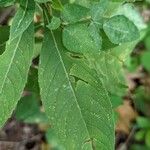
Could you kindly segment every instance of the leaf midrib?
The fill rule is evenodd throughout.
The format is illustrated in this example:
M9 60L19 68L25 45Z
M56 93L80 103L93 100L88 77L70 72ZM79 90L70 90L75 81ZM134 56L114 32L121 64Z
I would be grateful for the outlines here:
M19 44L21 40L22 36L20 36L17 43L15 48L11 59L8 67L4 76L4 79L1 86L0 93L1 94L3 90L5 82L8 76L8 74L12 65L13 61L17 51ZM11 42L12 43L7 43L9 44L13 43ZM2 56L3 56L3 55L2 54Z
M69 85L71 89L73 95L76 103L79 111L84 124L85 124L86 129L89 137L90 139L90 136L86 123L82 114L82 112L77 100L77 97L73 88L72 89L72 84L70 82L69 76L66 69L64 64L63 61L63 60L58 47L57 44L53 31L49 30L51 31L51 33L54 43L56 49L59 57L60 59L60 61L63 67L65 73L68 80Z
M23 20L27 11L26 12L29 0L27 0L25 6L25 8L22 19L21 18L15 30L15 33Z
M128 33L129 35L129 32L125 30L121 30L121 29L114 27L116 26L112 26L105 24L104 23L104 27L107 27L114 30L122 33L127 35Z

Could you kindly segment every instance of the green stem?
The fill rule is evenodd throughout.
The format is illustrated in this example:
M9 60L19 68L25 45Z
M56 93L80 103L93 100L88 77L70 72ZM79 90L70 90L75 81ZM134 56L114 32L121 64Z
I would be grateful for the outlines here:
M44 19L45 26L46 25L48 25L49 24L52 17L52 14L50 12L52 11L49 11L47 4L42 4L40 5L43 11Z

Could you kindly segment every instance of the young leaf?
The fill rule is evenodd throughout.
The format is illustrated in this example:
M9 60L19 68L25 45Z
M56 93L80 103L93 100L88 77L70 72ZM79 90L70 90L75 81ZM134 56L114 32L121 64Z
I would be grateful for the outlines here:
M27 79L28 70L31 63L33 52L33 45L34 39L33 28L33 24L31 24L25 32L16 38L12 41L9 40L7 43L6 50L0 57L0 104L1 102L0 109L0 115L1 113L0 122L0 126L2 126L10 116L14 109L17 103L20 98Z
M58 27L59 29L59 27L61 23L61 22L60 18L56 17L53 16L51 20L51 24L50 22L47 26L50 30L56 30Z
M77 53L94 52L92 53L97 52L99 52L101 47L102 46L98 43L101 43L101 39L100 36L97 35L98 33L94 36L93 37L93 33L90 31L89 30L88 26L85 24L75 24L64 28L63 33L63 43L66 48L70 51L77 52ZM94 30L96 29L92 29L92 26L89 28L91 28L90 30ZM95 36L97 36L96 39L95 40ZM97 39L98 36L99 39ZM99 42L96 41L99 40ZM93 27L95 28L94 25Z
M111 42L117 44L125 42L130 42L139 38L139 31L132 21L129 20L129 19L122 15L116 15L118 16L114 16L109 19L104 23L103 28L106 34L109 38Z
M114 146L114 129L112 115L112 110L108 96L105 88L99 78L95 78L95 71L88 69L88 65L79 72L83 73L85 81L81 80L77 82L76 89L72 84L69 71L71 64L67 60L62 52L64 48L61 42L60 32L57 34L47 30L46 31L40 58L39 79L41 94L42 101L51 124L55 131L61 143L66 150L76 150L83 149L92 150L95 148L97 149L112 150ZM71 70L75 70L74 73L77 77L75 67ZM94 79L94 81L91 80Z
M66 4L63 9L62 12L62 19L66 22L70 23L74 23L85 19L89 16L89 9L86 8L82 6L75 4Z
M107 9L108 4L108 0L100 0L100 1L93 3L93 5L91 7L91 14L92 18L94 21L99 20L99 18L103 16L104 13Z
M10 40L13 40L14 39L21 34L26 30L33 20L34 12L35 7L34 0L21 0L19 9L13 20L13 21L10 31Z

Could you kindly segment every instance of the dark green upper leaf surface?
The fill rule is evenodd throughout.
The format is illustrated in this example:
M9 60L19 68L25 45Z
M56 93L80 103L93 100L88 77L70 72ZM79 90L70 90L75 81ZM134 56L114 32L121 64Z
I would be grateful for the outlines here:
M34 0L21 0L19 9L16 14L13 20L13 21L10 32L10 40L13 40L14 39L21 34L26 30L33 20L34 15L35 5Z
M47 30L46 31L40 58L39 79L41 94L42 101L51 124L54 129L56 134L59 139L65 150L81 150L93 150L92 146L94 145L97 150L110 150L114 149L114 125L112 117L112 110L109 98L105 87L94 70L90 69L88 65L83 63L83 67L78 63L69 71L72 65L72 64L66 57L63 52L64 48L61 42L60 32L57 34ZM75 84L73 84L70 75L76 76L82 79Z
M101 47L101 38L99 34L98 36L98 30L96 33L95 29L96 30L94 25L89 27L85 24L74 24L76 25L71 25L67 27L64 28L63 33L63 43L66 48L70 51L81 53L90 52L99 52Z
M109 37L110 41L116 44L122 43L125 42L130 42L139 38L139 31L132 21L129 20L129 19L122 15L116 15L118 16L114 16L109 19L104 23L103 28L107 36Z
M34 39L33 30L33 24L28 27L28 28L25 32L16 38L12 41L9 40L7 43L6 50L0 57L0 104L1 102L0 109L0 115L1 113L0 122L0 126L2 126L10 116L14 109L17 103L20 98L27 79L28 70L31 63L33 52L33 43Z

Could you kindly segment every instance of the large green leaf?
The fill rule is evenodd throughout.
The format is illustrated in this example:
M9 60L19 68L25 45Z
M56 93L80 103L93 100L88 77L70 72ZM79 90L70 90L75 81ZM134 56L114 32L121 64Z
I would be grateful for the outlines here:
M19 9L13 20L13 21L10 31L10 39L12 40L14 39L21 34L26 30L33 20L34 13L35 7L34 0L21 0Z
M72 68L70 68L72 63L63 58L67 56L62 53L64 48L61 42L60 32L57 34L47 30L46 31L40 58L39 79L41 94L42 101L47 114L51 124L55 131L61 143L66 150L81 150L79 149L88 150L98 149L105 150L110 150L114 149L114 127L112 109L108 95L104 85L95 70L89 68L88 64L82 62L80 67L80 61L74 64ZM75 79L81 78L74 85L71 79L75 77ZM81 66L83 68L80 70ZM71 73L69 70L71 69Z
M1 102L0 109L0 115L1 113L0 121L0 125L1 127L10 116L16 105L21 96L24 87L27 79L28 70L31 63L33 52L33 45L34 39L33 28L33 24L29 26L29 27L25 32L18 37L16 38L12 41L8 41L6 46L6 50L0 57L0 104Z

